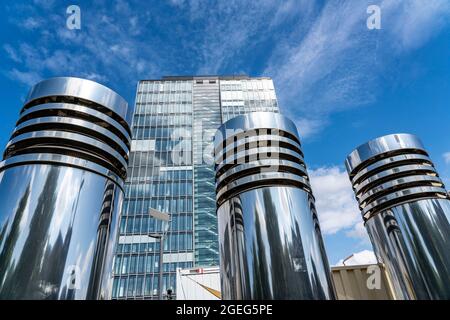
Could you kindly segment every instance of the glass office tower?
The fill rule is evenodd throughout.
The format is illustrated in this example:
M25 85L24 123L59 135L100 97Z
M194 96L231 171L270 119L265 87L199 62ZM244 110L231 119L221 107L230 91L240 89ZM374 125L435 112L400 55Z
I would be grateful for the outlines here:
M113 272L114 276L113 299L157 299L159 286L158 275L161 264L159 260L159 240L148 236L162 231L161 222L149 217L149 207L171 214L171 222L164 242L162 290L165 298L168 287L176 294L176 269L209 266L217 266L219 262L218 236L216 212L213 148L213 137L218 127L224 122L238 115L258 111L278 112L278 105L272 79L263 77L253 78L245 76L183 76L179 77L164 77L159 80L143 80L138 83L136 99L135 114L133 118L133 137L128 171L129 175L125 187L125 199L120 224L120 232Z

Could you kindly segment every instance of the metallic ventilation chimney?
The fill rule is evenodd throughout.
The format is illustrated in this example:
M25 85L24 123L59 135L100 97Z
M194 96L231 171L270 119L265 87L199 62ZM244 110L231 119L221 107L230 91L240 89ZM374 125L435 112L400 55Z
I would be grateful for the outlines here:
M329 265L326 256L316 211L297 130L293 122L277 113L263 112L256 112L231 119L221 126L215 136L216 190L220 251L220 262L223 299L334 299L334 293L331 281Z
M360 146L347 157L346 165L354 191L362 213L364 221L378 259L385 264L391 282L397 299L450 299L450 200L442 182L421 142L416 136L408 134L394 134L378 138Z
M112 279L110 273L113 255L113 246L116 236L130 146L130 127L131 111L124 99L111 90L92 81L75 78L53 78L39 83L32 88L20 114L18 122L4 153L4 158L0 165L0 299L106 299L110 297Z

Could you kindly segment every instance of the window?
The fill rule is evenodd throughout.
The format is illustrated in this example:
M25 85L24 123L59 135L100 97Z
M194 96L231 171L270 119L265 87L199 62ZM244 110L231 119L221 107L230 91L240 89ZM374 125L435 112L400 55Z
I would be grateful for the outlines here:
M153 277L149 276L145 278L145 284L144 295L151 295L152 293L152 278Z
M138 257L138 262L137 273L144 273L145 269L145 256L141 255L139 256Z
M142 291L143 283L144 279L143 276L138 276L136 279L136 285L135 294L136 296L140 296L142 295Z
M123 258L119 255L115 257L114 262L114 274L119 274L120 272L120 266L122 259Z
M124 297L127 284L127 278L121 278L119 284L119 286L117 294L118 297Z
M136 277L130 277L128 282L128 286L127 295L128 297L133 296L134 296L135 290L135 283Z
M126 274L128 270L128 268L129 256L125 256L124 255L122 264L121 269L121 274Z

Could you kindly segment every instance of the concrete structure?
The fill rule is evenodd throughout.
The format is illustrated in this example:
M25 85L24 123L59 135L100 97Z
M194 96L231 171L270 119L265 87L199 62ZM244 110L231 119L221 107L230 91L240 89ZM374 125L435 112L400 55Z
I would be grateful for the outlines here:
M372 265L337 266L331 267L332 277L336 293L337 300L392 300L394 296L391 285L386 275L384 266L380 264L376 264Z
M147 235L161 232L161 224L148 216L148 209L153 208L171 214L171 222L165 242L163 258L163 295L170 287L177 295L176 270L197 267L218 266L219 257L214 179L214 167L212 137L222 122L240 114L257 111L279 111L272 79L241 76L188 76L184 77L165 77L161 79L140 81L137 88L135 113L133 119L133 138L129 169L129 177L126 183L126 197L120 223L120 235L114 269L114 299L158 299L158 275L160 266L158 241Z
M371 265L331 266L331 272L337 299L340 300L392 300L394 296L392 291L392 287L387 278L383 265L371 264ZM177 287L178 289L177 300L220 300L221 295L220 288L220 271L219 267L210 267L206 268L177 269Z
M113 257L113 245L117 235L119 216L123 199L123 186L126 175L131 132L128 123L131 119L131 113L125 100L111 90L95 82L76 78L53 78L39 83L32 88L21 111L19 120L4 153L3 160L0 164L0 299L107 299L111 298L112 278L110 274Z
M389 280L392 283L395 299L450 299L450 201L449 196L425 148L416 136L408 134L392 134L372 140L356 149L347 157L346 164L352 185L364 219L365 225L371 239L377 259L385 265Z
M177 269L177 287L178 289L177 300L221 300L220 271L219 267L204 267L206 268Z
M297 130L293 122L277 113L265 112L257 112L236 117L226 122L220 127L215 136L216 186L217 212L219 229L222 294L224 299L334 299L334 294L328 264L307 172Z

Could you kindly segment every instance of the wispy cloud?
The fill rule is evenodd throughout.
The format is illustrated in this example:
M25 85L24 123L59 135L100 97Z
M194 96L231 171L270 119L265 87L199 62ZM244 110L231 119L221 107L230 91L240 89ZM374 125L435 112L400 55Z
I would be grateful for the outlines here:
M301 131L304 136L313 136L331 122L329 116L334 112L368 104L376 100L381 74L394 71L392 61L423 45L449 24L450 3L446 0L410 1L383 0L378 2L382 9L382 30L369 31L366 27L366 7L374 1L364 0L352 0L317 2L306 0L289 0L281 2L274 0L248 1L235 0L212 2L193 0L176 0L154 3L133 0L95 1L81 3L82 30L65 29L66 10L55 1L34 0L34 6L10 4L17 16L11 21L33 38L29 43L10 43L3 47L10 60L17 64L2 72L11 72L14 68L24 73L34 73L44 77L56 75L95 75L99 79L106 79L113 87L129 83L132 89L138 79L157 77L166 74L244 72L253 75L263 74L274 78L282 111L302 125ZM30 54L24 45L30 45L35 52Z
M21 62L21 60L18 55L16 51L11 45L7 44L6 43L3 47L4 51L6 52L8 57L14 62L19 63Z
M347 266L359 265L376 264L377 260L375 255L373 251L368 250L364 250L356 253L354 253L350 256L342 259L335 265L338 266L342 266L346 265Z
M378 87L385 73L395 72L394 60L423 45L432 37L440 32L443 27L449 24L450 2L443 0L423 1L419 0L401 1L390 0L378 1L382 14L382 30L367 30L366 25L366 9L369 4L377 4L372 1L349 1L329 1L322 8L309 27L301 33L295 27L291 34L287 34L273 54L264 73L272 75L279 86L279 95L286 112L293 117L318 117L325 119L332 113L354 107L363 106L376 101Z
M12 70L7 73L8 77L19 82L24 84L28 86L31 86L35 84L39 81L41 80L41 76L37 73L32 71L20 71L14 68Z
M22 26L26 29L34 30L42 26L43 22L43 20L33 17L28 17L22 22Z
M113 87L120 87L127 86L133 89L137 80L161 73L170 62L163 62L157 48L139 38L140 31L145 30L148 15L146 10L132 11L128 3L121 0L117 0L112 6L100 1L92 3L92 7L81 6L82 21L81 30L67 30L66 25L66 15L64 7L55 8L55 1L34 1L35 7L16 7L17 11L30 16L24 22L18 17L13 21L17 26L32 34L33 42L7 43L3 47L9 58L18 65L8 70L2 70L10 77L28 86L36 79L63 75L84 77L102 82ZM38 18L44 11L46 15L46 22L44 26Z
M367 233L361 229L362 223L361 213L359 211L347 173L339 167L323 167L309 171L313 193L316 199L316 204L322 231L326 234L334 234L343 230L346 236L361 239L367 241Z
M446 164L450 164L450 152L447 152L443 154L443 157Z
M392 45L399 51L406 51L418 48L426 43L430 39L438 35L443 28L450 23L450 2L446 0L415 0L405 1L385 0L381 2L384 19L387 23L386 28L393 40Z
M328 121L326 119L320 118L314 119L306 118L300 117L302 118L293 118L299 132L299 134L302 139L306 139L316 134L321 131L324 126L326 126Z

